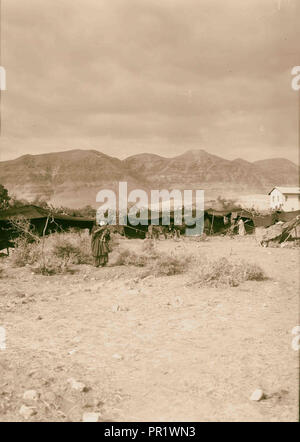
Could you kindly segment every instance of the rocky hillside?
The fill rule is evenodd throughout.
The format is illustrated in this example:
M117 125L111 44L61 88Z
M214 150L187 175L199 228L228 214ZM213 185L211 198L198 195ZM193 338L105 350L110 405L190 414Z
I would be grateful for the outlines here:
M35 155L26 155L11 161L0 162L0 182L4 184L10 192L19 198L31 200L37 197L61 205L68 205L72 207L81 207L88 204L94 205L97 192L104 188L115 189L119 181L123 180L129 182L129 188L139 186L140 182L131 176L123 162L116 158L111 157L95 150L72 150L64 152Z
M253 163L240 159L232 161L210 154L203 150L192 150L172 158L167 158L152 154L140 154L129 157L123 161L109 156L95 150L73 150L63 152L34 155L26 155L10 161L0 162L0 183L6 186L10 192L20 198L31 200L38 196L55 204L69 205L71 207L80 207L87 204L96 205L96 193L103 188L116 189L119 181L127 181L129 189L135 188L154 189L172 188L187 189L206 189L207 196L214 197L218 195L237 194L265 193L276 185L298 185L298 166L284 158L257 161Z

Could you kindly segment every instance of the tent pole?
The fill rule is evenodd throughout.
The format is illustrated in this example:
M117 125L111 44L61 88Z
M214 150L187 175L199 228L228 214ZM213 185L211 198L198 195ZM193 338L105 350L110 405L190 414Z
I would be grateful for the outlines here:
M214 217L214 213L212 217L212 222L210 232L210 236L211 234L213 229Z

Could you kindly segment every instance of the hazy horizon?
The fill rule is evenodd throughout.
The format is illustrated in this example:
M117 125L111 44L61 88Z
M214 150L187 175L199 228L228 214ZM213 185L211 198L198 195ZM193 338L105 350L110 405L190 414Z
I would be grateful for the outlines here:
M11 161L15 160L23 156L30 155L37 155L56 154L69 152L76 151L96 151L104 154L109 156L113 158L117 158L123 160L132 156L137 155L157 155L164 158L171 158L187 153L191 151L204 151L209 154L222 158L226 160L232 161L240 159L243 160L248 161L241 157L232 158L228 158L224 155L217 155L205 149L192 149L186 150L175 155L163 155L158 153L152 152L141 152L131 155L122 156L122 157L115 155L110 155L98 149L92 148L81 149L79 148L72 148L64 150L56 151L55 150L47 152L37 152L32 154L24 153L16 157L5 160L0 159L0 162ZM253 163L256 161L264 160L283 159L290 161L292 161L295 165L299 165L298 162L295 162L286 157L282 156L283 157L275 157L263 158L259 160L250 161L248 162Z

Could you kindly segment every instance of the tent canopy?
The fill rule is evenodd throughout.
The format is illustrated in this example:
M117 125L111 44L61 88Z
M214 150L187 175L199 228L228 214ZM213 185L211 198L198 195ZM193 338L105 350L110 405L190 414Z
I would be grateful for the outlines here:
M63 230L72 227L87 229L91 229L94 223L94 219L85 217L77 217L59 214L53 214L43 208L33 205L27 205L21 207L8 209L4 211L0 211L0 228L4 229L11 228L10 220L23 218L29 221L36 229L38 233L41 233L46 224L48 218L47 231Z

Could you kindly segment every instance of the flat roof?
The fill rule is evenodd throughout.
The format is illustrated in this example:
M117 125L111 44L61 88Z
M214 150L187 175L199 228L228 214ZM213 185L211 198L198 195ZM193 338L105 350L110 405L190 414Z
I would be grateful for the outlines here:
M300 194L300 187L286 187L276 186L269 192L269 196L273 191L275 189L279 190L282 194Z

